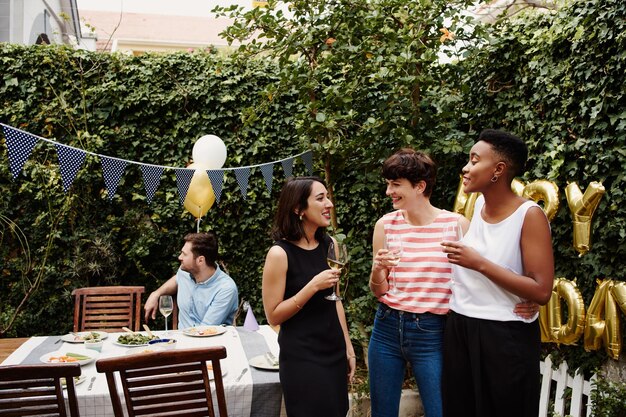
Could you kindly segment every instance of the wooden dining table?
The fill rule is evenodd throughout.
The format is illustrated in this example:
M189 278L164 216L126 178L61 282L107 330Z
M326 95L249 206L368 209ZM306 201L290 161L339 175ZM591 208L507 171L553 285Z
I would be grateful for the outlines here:
M183 330L170 331L168 336L177 340L176 349L216 345L226 346L227 358L222 361L224 385L229 417L282 417L286 415L283 402L278 372L263 361L269 352L278 358L279 350L276 332L268 326L262 326L256 331L250 331L240 327L225 326L221 334L210 337L194 337ZM64 352L94 352L92 361L81 366L83 380L76 387L77 398L81 417L112 417L113 411L105 375L98 373L95 367L95 361L100 358L132 354L143 349L120 345L117 340L122 333L108 333L100 353L85 350L82 344L67 342L67 335L59 336L37 336L29 338L8 338L0 339L0 366L9 365L41 363L46 358ZM164 332L154 332L161 336Z
M17 349L25 342L30 338L0 338L0 364Z

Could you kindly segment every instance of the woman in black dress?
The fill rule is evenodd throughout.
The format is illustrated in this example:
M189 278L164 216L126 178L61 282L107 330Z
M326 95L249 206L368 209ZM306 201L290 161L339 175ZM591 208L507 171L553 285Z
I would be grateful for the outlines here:
M289 417L345 417L348 410L348 381L353 377L356 363L354 350L350 340L342 301L329 301L324 298L338 282L340 271L331 270L326 263L327 249L331 239L324 231L330 224L330 210L333 206L329 199L327 190L321 179L314 177L297 177L289 180L282 189L272 232L275 243L267 253L263 274L262 299L269 324L282 326L278 337L280 348L280 378L284 396L286 410Z

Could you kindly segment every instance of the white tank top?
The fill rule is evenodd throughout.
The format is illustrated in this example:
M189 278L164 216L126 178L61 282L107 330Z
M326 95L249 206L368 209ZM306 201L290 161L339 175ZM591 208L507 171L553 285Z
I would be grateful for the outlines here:
M490 261L515 273L522 275L524 271L520 246L522 226L528 209L539 206L532 201L525 202L507 218L495 224L491 224L484 221L481 214L485 198L481 195L476 201L473 217L468 232L462 239L462 243L475 249L482 256ZM452 296L449 307L454 311L469 317L500 321L534 321L538 315L529 320L525 320L516 315L513 311L516 304L524 300L499 286L479 272L453 264L453 277Z

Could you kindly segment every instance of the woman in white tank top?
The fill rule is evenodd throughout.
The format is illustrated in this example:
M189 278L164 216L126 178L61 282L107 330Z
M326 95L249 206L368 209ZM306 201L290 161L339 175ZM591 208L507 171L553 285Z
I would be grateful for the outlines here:
M468 163L463 169L463 186L466 193L479 192L483 194L477 201L469 230L460 242L443 242L444 250L453 266L454 286L450 305L451 311L445 328L442 390L444 417L536 417L538 413L540 380L539 370L540 340L538 320L525 320L513 313L513 306L524 299L543 305L550 299L554 275L554 264L550 228L546 216L538 205L516 195L510 187L514 177L523 173L528 151L525 144L516 136L497 130L484 130L471 150Z

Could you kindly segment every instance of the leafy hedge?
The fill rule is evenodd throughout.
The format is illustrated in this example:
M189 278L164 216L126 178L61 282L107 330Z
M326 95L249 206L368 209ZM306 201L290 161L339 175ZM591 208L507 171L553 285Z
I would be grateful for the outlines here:
M56 47L0 45L3 81L0 85L0 122L95 153L166 166L184 166L190 159L194 141L206 132L221 136L228 148L226 167L258 164L283 158L314 148L316 174L330 176L336 203L338 226L348 237L352 257L347 304L355 340L365 341L376 304L367 289L371 232L376 219L391 209L379 172L381 162L398 147L410 145L431 152L442 166L433 203L451 209L460 171L473 138L485 127L506 128L528 141L531 151L530 170L522 180L547 178L561 187L561 209L553 222L557 275L576 280L588 307L599 277L625 280L621 261L625 251L624 150L626 124L624 80L626 8L619 0L577 1L555 13L520 15L489 28L485 37L451 25L465 45L480 45L455 64L441 65L438 60L443 15L450 1L410 2L360 2L349 9L339 1L324 14L315 14L316 1L292 2L297 12L318 18L290 43L317 51L315 65L274 52L274 60L253 57L254 49L226 58L207 52L139 56L105 55ZM194 220L179 204L173 174L167 171L152 205L146 205L140 170L128 168L111 203L106 198L99 161L89 157L68 195L62 192L54 147L40 143L17 181L11 181L5 147L0 153L0 218L2 246L0 329L13 336L64 332L70 328L72 311L69 293L75 287L116 283L145 285L149 292L172 275L183 234L195 230ZM245 297L254 307L259 321L264 319L260 297L261 268L270 242L268 232L280 185L281 168L277 166L272 194L268 193L260 172L253 171L246 200L241 196L233 175L227 175L222 201L210 210L201 228L219 233L222 259ZM563 189L574 180L584 189L590 181L602 181L607 191L595 215L591 251L580 259L572 248L571 221ZM580 347L553 346L577 365L591 368L606 358L602 351L586 353ZM10 321L30 284L38 285L14 323ZM19 232L9 221L20 227L30 248L32 263L29 267ZM260 21L269 29L271 21L257 8L247 22ZM277 24L272 40L286 35ZM304 167L297 162L294 174L304 174ZM231 32L233 40L244 33Z

